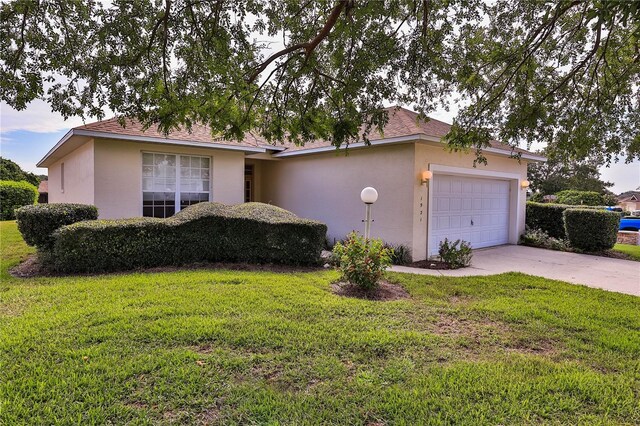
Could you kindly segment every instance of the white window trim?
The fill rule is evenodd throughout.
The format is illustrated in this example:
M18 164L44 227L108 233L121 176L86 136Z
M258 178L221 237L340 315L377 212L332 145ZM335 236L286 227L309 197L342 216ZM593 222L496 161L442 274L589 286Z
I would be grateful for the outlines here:
M176 187L174 199L175 205L175 210L174 215L181 210L180 201L180 193L181 195L180 186L180 157L183 156L190 157L209 158L209 175L208 202L212 201L213 187L213 157L211 156L195 154L182 154L169 152L151 151L140 151L140 158L139 166L140 176L140 188L139 213L141 217L144 217L144 201L143 192L157 192L155 191L144 191L143 186L144 175L142 171L143 169L144 154L168 155L172 155L176 157ZM198 191L203 193L205 191Z

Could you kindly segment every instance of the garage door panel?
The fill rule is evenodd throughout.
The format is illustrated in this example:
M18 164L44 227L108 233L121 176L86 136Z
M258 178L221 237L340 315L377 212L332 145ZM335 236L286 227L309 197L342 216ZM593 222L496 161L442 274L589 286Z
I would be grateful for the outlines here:
M478 248L508 243L510 185L508 181L457 176L435 175L434 180L432 199L432 219L431 234L429 238L431 255L437 254L440 242L446 238L450 240L462 239L470 242L473 248Z

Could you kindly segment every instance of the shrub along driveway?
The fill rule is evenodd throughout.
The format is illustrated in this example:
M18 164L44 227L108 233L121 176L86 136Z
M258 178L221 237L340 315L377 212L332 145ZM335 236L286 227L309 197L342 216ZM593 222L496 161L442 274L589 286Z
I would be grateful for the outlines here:
M0 223L1 262L0 277L0 424L471 424L640 424L640 298L519 274L461 278L390 274L389 279L402 285L413 297L393 302L378 302L338 297L329 290L336 272L286 273L207 270L15 279L6 270L29 252L11 223Z
M632 295L640 296L640 263L635 261L610 258L605 257L549 250L524 246L510 245L484 249L474 250L471 267L455 270L429 270L395 266L391 269L397 272L407 272L428 275L450 276L454 277L467 276L490 275L511 272L517 272L589 286Z

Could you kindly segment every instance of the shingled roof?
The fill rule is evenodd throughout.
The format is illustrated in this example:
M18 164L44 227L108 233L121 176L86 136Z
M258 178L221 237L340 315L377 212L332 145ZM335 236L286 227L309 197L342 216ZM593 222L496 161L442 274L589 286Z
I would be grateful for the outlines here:
M288 141L277 142L272 145L255 132L247 132L242 141L232 141L213 137L210 127L200 124L195 124L190 131L184 129L172 131L167 137L155 128L144 129L141 123L135 120L127 119L124 126L120 125L118 119L113 118L76 127L73 130L83 130L103 133L107 134L159 138L189 142L212 143L240 147L249 147L274 148L288 152L296 152L331 146L331 142L321 140L307 143L303 146L298 146ZM420 119L418 113L401 107L388 107L389 118L382 134L374 130L369 136L371 141L414 136L441 139L450 131L451 125L442 121L430 118L428 120ZM491 140L491 147L509 152L513 151L510 146ZM514 152L529 153L528 151L516 148Z

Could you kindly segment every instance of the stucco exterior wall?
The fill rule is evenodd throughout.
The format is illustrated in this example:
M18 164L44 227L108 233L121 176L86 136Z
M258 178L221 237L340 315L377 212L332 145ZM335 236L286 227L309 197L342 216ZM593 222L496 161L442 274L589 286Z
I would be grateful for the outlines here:
M142 152L149 152L207 156L211 157L212 165L212 174L211 187L212 200L228 204L235 204L244 202L243 190L244 178L244 153L240 151L230 151L226 150L144 143L110 139L96 139L94 143L95 147L95 204L98 208L100 218L118 218L137 217L142 215Z
M520 189L520 182L527 178L527 164L525 160L518 161L518 159L484 153L488 161L488 165L478 164L474 169L473 164L475 153L450 152L439 146L423 144L414 144L415 158L413 171L414 177L412 186L413 190L413 244L412 249L414 260L425 259L427 251L428 207L429 186L420 184L420 175L422 171L431 169L438 165L468 169L468 173L475 173L479 179L485 177L489 178L509 180L511 185L510 216L510 225L512 229L509 240L511 244L516 244L520 235L524 232L525 224L526 191ZM500 176L500 175L516 175L516 178ZM434 179L437 179L438 172L434 172Z
M49 203L73 203L94 204L94 141L90 140L48 167ZM62 187L62 175L61 171L64 162L64 191Z
M373 205L372 216L374 220L371 231L372 237L379 238L391 243L411 245L412 239L412 218L414 159L414 148L412 144L351 149L346 156L344 151L283 158L278 161L263 161L261 165L260 201L273 204L289 210L302 217L320 220L328 225L328 236L331 241L344 238L352 230L363 232L365 208L360 199L360 191L367 186L376 187L380 199Z

